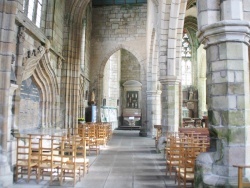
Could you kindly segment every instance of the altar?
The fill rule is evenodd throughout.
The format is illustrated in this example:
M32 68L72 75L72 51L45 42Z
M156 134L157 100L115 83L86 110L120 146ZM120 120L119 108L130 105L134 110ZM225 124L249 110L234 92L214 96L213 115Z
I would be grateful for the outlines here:
M124 125L125 123L125 127L127 123L129 127L130 125L131 127L136 126L136 122L139 122L141 119L141 109L130 109L127 108L123 109L123 118L125 122Z
M138 130L141 126L141 92L142 84L139 82L135 80L128 80L123 84L124 88L123 96L123 100L122 105L123 103L122 110L122 120L121 127L126 127L130 129L132 126L132 129L138 128Z

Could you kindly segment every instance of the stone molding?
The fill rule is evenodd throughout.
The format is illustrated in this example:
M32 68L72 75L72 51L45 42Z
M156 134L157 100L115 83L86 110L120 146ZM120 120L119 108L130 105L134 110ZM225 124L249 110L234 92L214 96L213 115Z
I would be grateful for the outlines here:
M149 91L150 90L146 91L147 95L148 96L161 95L162 91L160 90L159 90L151 91L153 90Z
M199 41L205 45L204 48L206 48L209 46L219 44L225 42L241 42L245 43L249 46L250 34L250 23L246 21L234 20L224 20L219 22L205 26L201 27L197 34Z
M125 87L140 87L143 85L141 83L135 80L130 80L126 81L123 85Z

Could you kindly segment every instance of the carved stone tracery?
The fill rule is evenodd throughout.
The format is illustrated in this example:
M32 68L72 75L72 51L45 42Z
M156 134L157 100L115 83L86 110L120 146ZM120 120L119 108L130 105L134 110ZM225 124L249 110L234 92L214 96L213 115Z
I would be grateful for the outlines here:
M28 78L33 74L35 69L36 69L37 65L43 56L45 52L45 48L42 46L40 46L36 49L35 49L27 51L27 56L23 58L23 64L22 62L23 68L22 72L23 70L22 80L26 80Z

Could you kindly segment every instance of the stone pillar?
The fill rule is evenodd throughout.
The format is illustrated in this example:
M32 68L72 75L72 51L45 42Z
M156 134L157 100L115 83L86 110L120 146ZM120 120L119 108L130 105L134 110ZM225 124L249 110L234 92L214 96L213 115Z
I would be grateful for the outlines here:
M16 71L16 84L20 87L16 89L14 97L14 123L15 125L19 125L20 104L21 99L20 94L21 96L21 89L23 70L23 64L24 52L24 48L25 34L26 28L20 25L17 37L18 41L17 46L17 52L15 69ZM17 127L18 129L20 128L18 127Z
M12 175L8 161L7 156L8 150L7 146L8 132L9 108L9 103L10 89L11 85L10 82L11 72L12 54L15 54L16 49L15 48L16 42L15 23L15 19L17 7L17 3L14 1L1 0L0 5L0 17L1 21L0 36L1 39L0 44L0 99L0 187L11 187L13 180Z
M206 52L203 45L201 44L199 48L197 50L197 63L198 81L197 87L199 92L198 94L198 98L199 112L198 117L207 116L207 109L206 102L207 104L206 97Z
M147 91L147 120L148 118L147 125L147 135L152 137L152 138L156 136L156 129L154 129L154 125L160 125L161 123L161 93L163 93L159 90L155 91Z
M8 123L7 140L7 146L8 150L7 151L8 161L11 167L13 167L15 165L16 161L16 142L11 135L11 131L13 131L17 129L16 125L14 123L14 114L12 112L13 104L13 100L14 92L18 87L19 86L15 84L11 84L9 96L9 118Z
M179 99L180 90L179 92L180 86L179 88L180 81L175 76L171 77L169 76L164 79L160 79L160 81L162 85L162 93L161 97L162 107L162 120L161 124L163 125L163 136L164 136L166 132L178 132L179 124L179 115L180 117L179 110L180 97Z
M205 20L200 20L200 30L198 34L199 40L205 44L205 48L207 52L207 90L209 127L214 129L222 143L220 149L217 149L211 169L211 173L218 179L214 179L210 182L205 182L207 184L227 187L236 183L237 170L231 165L238 164L244 164L249 163L250 144L249 135L249 127L250 123L249 110L249 56L248 52L249 38L249 22L242 20L242 1L225 0L221 2L220 7L221 15L222 21L218 21L214 23L210 23ZM199 16L205 18L202 14L212 12L212 7L207 6L209 1L200 0L198 5L199 9ZM206 7L207 11L201 10ZM210 19L206 17L208 21Z
M0 153L0 187L8 187L12 185L13 179L13 173L11 170L11 166L12 168L15 164L16 158L16 146L15 141L11 135L11 129L13 129L14 128L13 121L12 107L13 103L13 97L14 91L19 87L15 84L11 84L10 86L9 93L9 101L8 99L9 104L7 109L8 113L8 125L6 131L6 139L7 139L6 143L7 149L6 147L6 152L2 153Z

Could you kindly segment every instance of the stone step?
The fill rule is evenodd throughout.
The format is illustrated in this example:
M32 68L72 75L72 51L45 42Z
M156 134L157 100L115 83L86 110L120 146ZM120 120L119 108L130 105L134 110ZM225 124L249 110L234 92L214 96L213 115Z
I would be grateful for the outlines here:
M119 130L140 130L141 126L120 126L116 129Z

